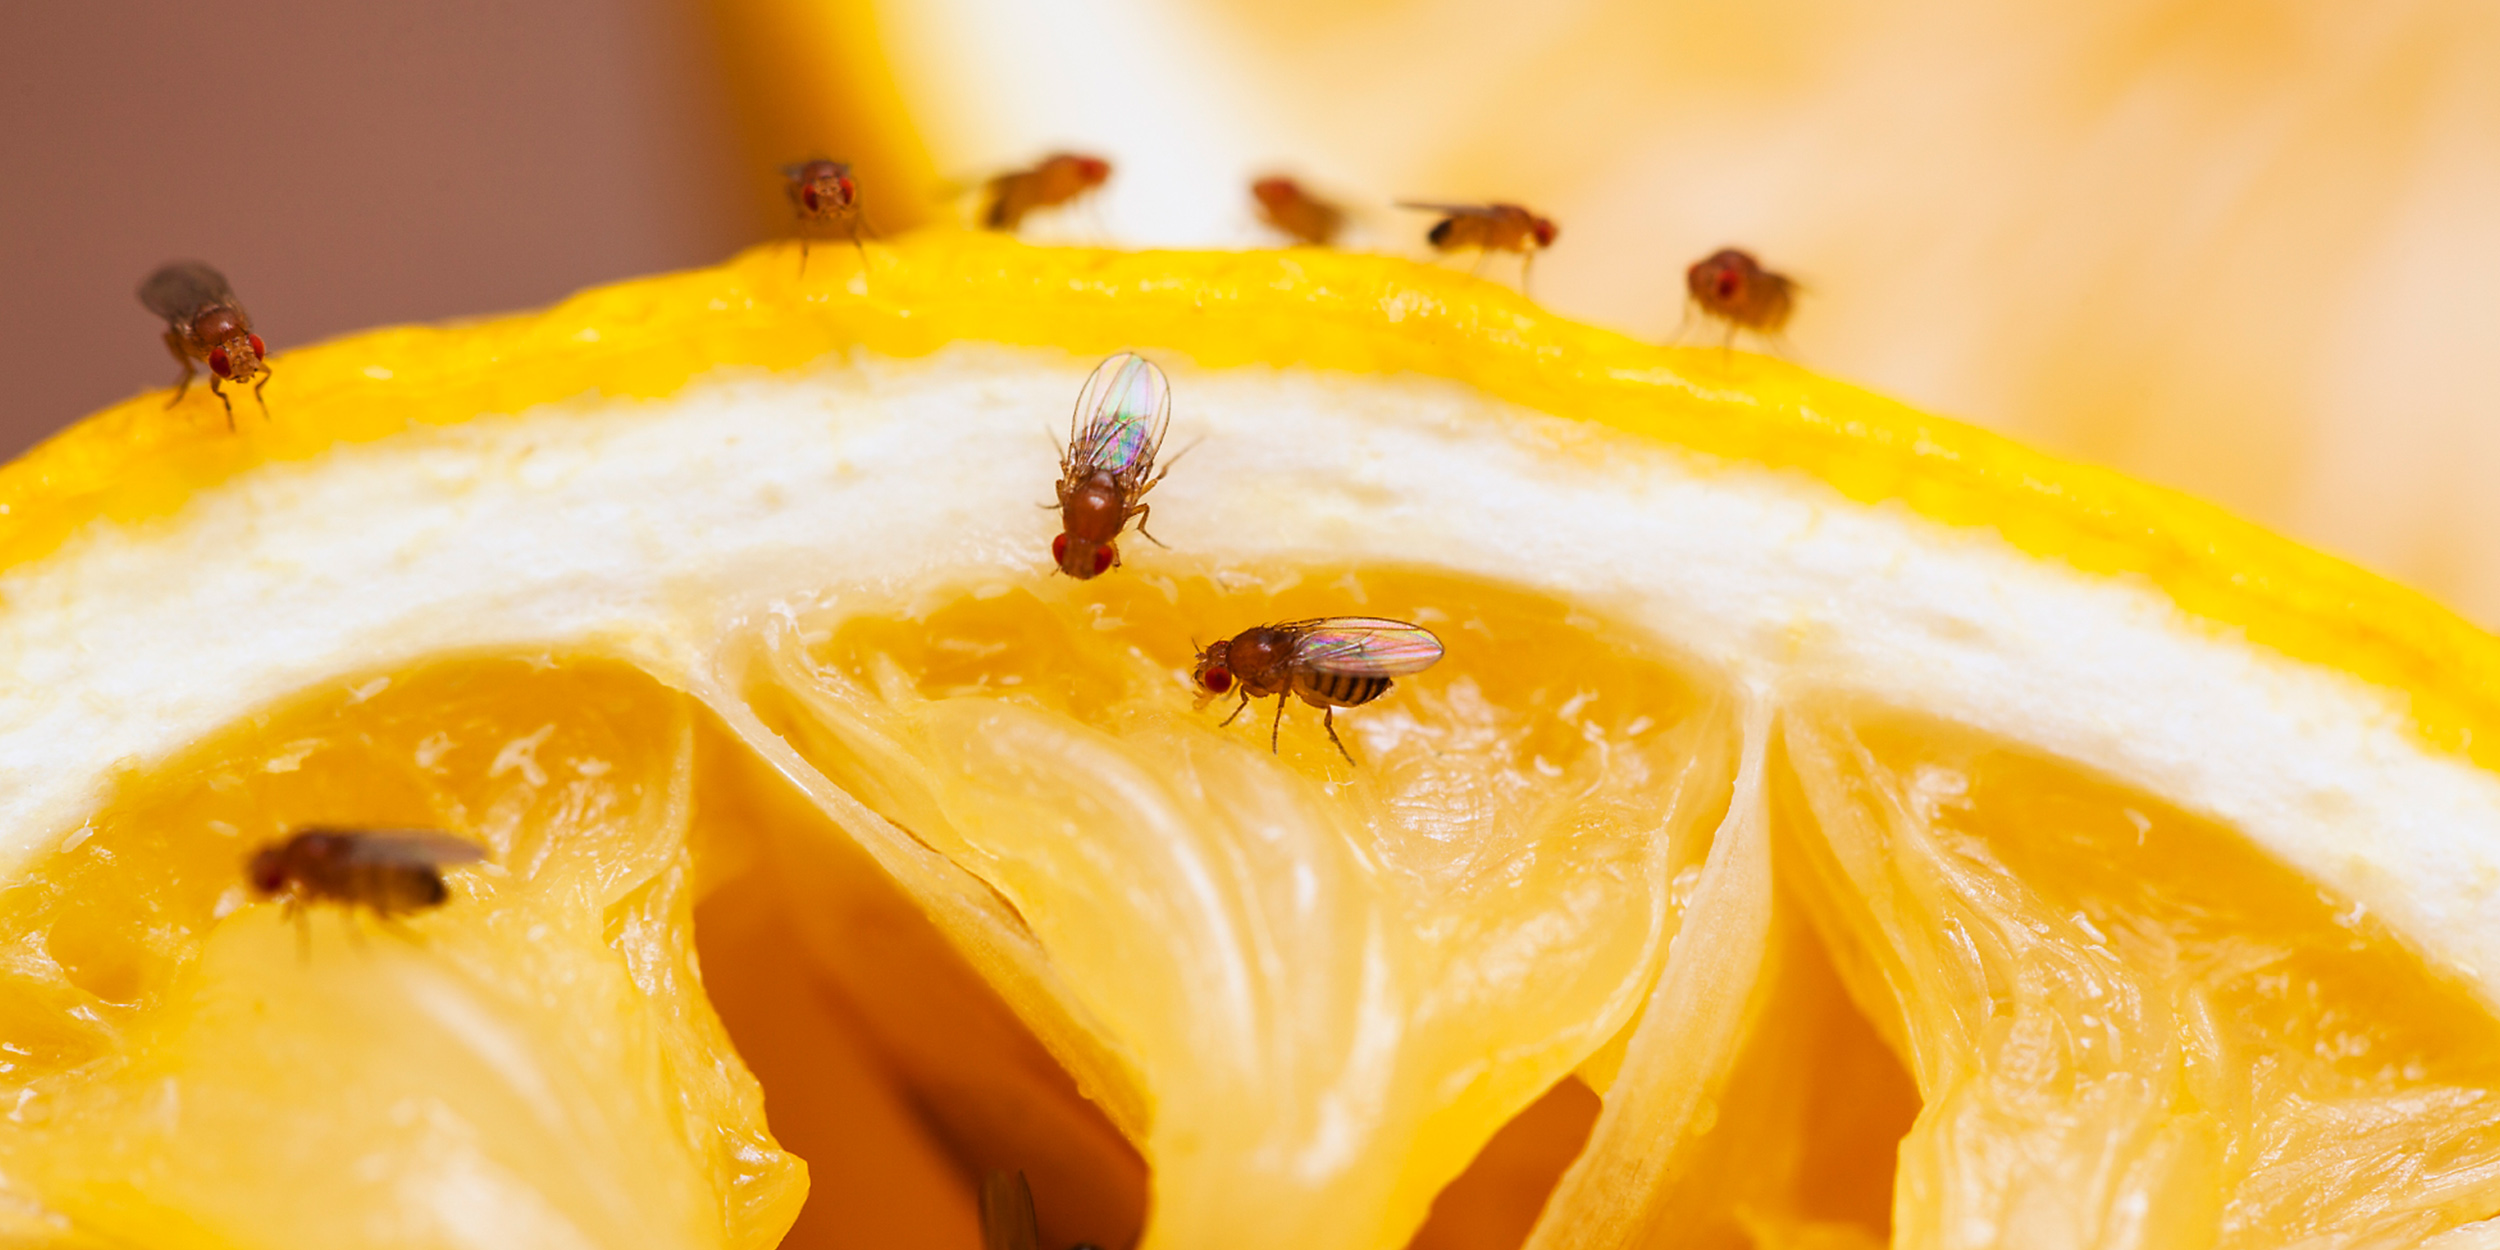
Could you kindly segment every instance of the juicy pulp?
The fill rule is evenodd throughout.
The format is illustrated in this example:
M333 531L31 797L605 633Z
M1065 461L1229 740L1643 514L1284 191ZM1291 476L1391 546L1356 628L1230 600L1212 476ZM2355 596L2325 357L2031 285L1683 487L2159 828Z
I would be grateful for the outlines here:
M985 1166L1031 1171L1050 1238L1159 1245L1392 1247L1647 1243L1775 1247L2054 1244L2121 1246L2403 1245L2500 1210L2500 1022L2373 918L2269 860L2234 833L2052 760L1896 710L1792 697L1775 705L1589 611L1516 587L1401 566L1181 567L1086 583L975 584L786 614L757 632L739 717L593 654L458 657L330 684L249 716L173 762L123 775L109 804L0 896L0 927L18 953L0 990L0 1175L25 1227L158 1244L443 1244L766 1246L897 1236L970 1244L972 1184ZM1297 703L1271 756L1264 703L1227 728L1186 687L1194 638L1336 610L1411 619L1441 633L1451 658L1340 719L1349 767ZM434 825L485 840L493 866L453 872L454 901L397 929L323 909L304 944L240 886L242 856L297 823ZM1043 962L960 949L854 844L862 811L811 803L772 741L1003 903ZM1689 1046L1670 986L1697 975L1741 1011ZM1628 1163L1644 1183L1609 1203L1586 1186Z

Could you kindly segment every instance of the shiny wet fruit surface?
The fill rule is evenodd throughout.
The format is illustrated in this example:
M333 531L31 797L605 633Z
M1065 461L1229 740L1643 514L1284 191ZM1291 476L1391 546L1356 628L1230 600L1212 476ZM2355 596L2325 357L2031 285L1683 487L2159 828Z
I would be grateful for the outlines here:
M1203 1247L1571 1244L1576 1227L1679 1228L1678 1244L1767 1247L2400 1245L2500 1211L2500 1021L2369 914L2274 862L2234 831L2052 759L1907 710L1749 688L1587 606L1486 579L1406 566L1192 564L1097 580L976 581L790 608L753 628L734 682L699 698L595 651L455 655L321 685L242 717L172 761L120 775L109 803L0 891L0 1231L142 1245L688 1245L975 1244L971 1195L990 1166L1032 1174L1048 1240ZM1195 646L1255 623L1352 612L1415 621L1442 636L1449 658L1338 719L1350 766L1295 702L1270 753L1271 706L1197 708L1186 675ZM441 827L488 846L491 864L452 870L447 905L400 921L316 908L300 930L242 888L246 854L309 823ZM1764 935L1757 960L1731 964L1726 1046L1672 1046L1661 969L1750 924ZM1653 1164L1641 1189L1607 1196L1577 1182L1643 1139ZM1771 871L1758 898L1715 888L1751 845ZM995 942L967 942L973 913L1006 918Z

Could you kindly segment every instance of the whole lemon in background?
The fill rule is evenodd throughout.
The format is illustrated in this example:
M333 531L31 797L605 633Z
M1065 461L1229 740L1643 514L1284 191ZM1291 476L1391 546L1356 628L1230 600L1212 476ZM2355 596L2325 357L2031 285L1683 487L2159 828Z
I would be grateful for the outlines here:
M1727 243L1749 247L1809 285L1791 334L1799 360L1921 405L2197 494L2439 594L2481 622L2500 621L2500 502L2480 484L2500 473L2500 243L2500 15L2476 0L2416 0L2378 5L2180 0L2021 6L1792 0L1658 4L1330 3L713 0L762 169L809 145L845 144L879 166L887 211L912 215L944 178L961 179L1069 144L1099 147L1120 169L1086 229L1128 242L1217 247L1259 238L1244 190L1253 175L1283 168L1370 209L1357 242L1421 257L1425 220L1386 210L1396 198L1526 201L1563 223L1563 244L1539 261L1535 294L1555 309L1649 339L1679 323L1682 267Z
M1407 262L1319 253L1111 253L930 231L797 267L794 246L462 328L387 330L281 356L288 418L236 438L143 396L0 471L0 745L9 865L0 903L0 1225L14 1242L76 1246L972 1246L981 1173L1028 1172L1048 1243L1165 1246L2480 1246L2500 1205L2496 644L2425 600L2176 496L2038 454L1761 358L1658 349L1559 319L1493 286ZM1140 349L1172 375L1175 437L1204 439L1155 495L1157 536L1094 582L1051 576L1048 437L1098 358ZM1190 706L1192 645L1256 623L1337 613L1425 623L1448 658L1338 722L1357 763L1293 715L1281 743ZM244 856L293 827L356 822L448 828L493 850L402 935L324 913L306 954L241 880Z

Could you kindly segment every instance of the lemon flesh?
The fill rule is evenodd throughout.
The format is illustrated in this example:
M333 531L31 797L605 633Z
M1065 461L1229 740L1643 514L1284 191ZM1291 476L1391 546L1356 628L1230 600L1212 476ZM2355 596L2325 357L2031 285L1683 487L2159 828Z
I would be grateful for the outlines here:
M1093 357L1093 346L848 355L778 372L725 369L647 398L590 398L224 466L173 507L65 532L6 572L0 633L22 679L0 696L14 864L0 919L15 951L0 998L0 1229L72 1245L724 1245L973 1242L972 1185L988 1166L1032 1172L1049 1240L1178 1246L1757 1245L2393 1246L2464 1236L2500 1207L2490 910L2500 784L2433 745L2390 687L2233 636L2146 581L2102 577L1813 477L1526 409L1450 380L1171 359L1183 459L1119 573L1084 585L1047 576L1049 440ZM1267 709L1195 709L1183 675L1193 645L1268 619L1355 612L1427 623L1450 658L1338 722L1354 766L1294 707L1269 753ZM303 939L240 890L239 860L257 842L307 821L449 826L495 852L404 933L324 912ZM1772 367L1700 359L1660 405L1743 405L1813 386Z

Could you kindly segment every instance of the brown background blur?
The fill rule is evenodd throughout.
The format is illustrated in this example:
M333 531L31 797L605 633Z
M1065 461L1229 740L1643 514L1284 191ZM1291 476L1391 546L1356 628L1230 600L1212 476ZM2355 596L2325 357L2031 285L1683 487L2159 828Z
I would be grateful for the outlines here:
M283 0L239 6L152 0L12 4L0 51L0 370L10 382L0 410L0 457L10 456L90 410L177 378L157 322L135 301L135 286L162 260L197 257L224 269L266 339L279 350L367 326L541 305L594 282L713 261L760 234L701 13L678 0Z

